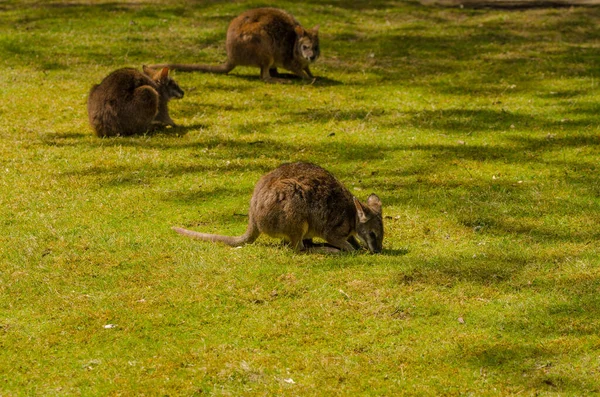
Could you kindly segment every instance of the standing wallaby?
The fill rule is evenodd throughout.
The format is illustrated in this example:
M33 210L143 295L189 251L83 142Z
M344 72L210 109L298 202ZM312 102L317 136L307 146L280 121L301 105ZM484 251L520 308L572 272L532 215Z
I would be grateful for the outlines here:
M132 68L125 68L114 71L91 89L87 104L89 121L96 135L100 137L110 136L142 134L154 128L166 125L175 126L175 124L168 114L168 101L172 98L183 98L184 92L170 76L168 67L157 70L144 66L142 73Z
M289 241L294 250L301 251L305 249L304 242L315 237L321 238L331 245L343 251L351 251L355 250L356 236L367 245L370 252L381 253L383 237L382 203L377 195L371 193L365 205L356 199L332 174L317 165L301 162L288 164L284 164L262 177L256 185L250 203L248 228L242 236L236 237L202 233L175 227L176 232L191 237L207 241L220 241L232 246L238 246L255 241L262 232L272 237L282 237Z
M260 78L266 82L288 82L288 80L278 78L277 67L287 69L303 79L314 78L308 67L320 56L318 33L318 26L306 31L293 16L282 10L274 8L259 8L246 11L232 20L228 28L226 40L227 61L220 65L178 64L169 64L153 65L153 67L168 67L172 69L186 71L198 71L218 73L228 73L237 66L258 66L261 70Z

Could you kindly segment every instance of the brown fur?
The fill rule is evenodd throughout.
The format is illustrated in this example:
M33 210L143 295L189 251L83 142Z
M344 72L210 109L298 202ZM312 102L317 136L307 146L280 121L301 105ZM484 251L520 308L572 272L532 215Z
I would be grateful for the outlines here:
M267 82L287 82L287 80L278 78L277 67L283 68L304 79L314 78L308 66L320 56L318 33L318 25L309 30L304 29L294 17L283 10L272 8L259 8L246 11L231 21L228 29L226 41L227 60L224 64L218 65L183 64L169 64L153 65L153 67L167 67L178 70L187 71L199 71L217 73L228 73L237 66L255 66L261 68L260 77Z
M114 71L91 89L87 104L89 121L96 135L100 137L110 136L142 134L157 127L166 125L175 126L175 122L169 116L167 104L170 99L183 97L184 93L174 80L169 77L167 68L156 70L143 66L144 74L132 68L125 68Z
M300 162L282 165L261 178L256 185L250 203L248 227L245 233L238 237L201 233L180 228L172 228L179 233L191 237L207 241L218 241L233 246L238 246L255 241L261 233L288 240L295 251L305 250L305 243L314 237L322 238L328 243L344 252L356 249L354 236L363 241L371 252L380 252L382 248L383 232L382 207L380 199L373 193L365 204L360 202L329 172L314 164Z

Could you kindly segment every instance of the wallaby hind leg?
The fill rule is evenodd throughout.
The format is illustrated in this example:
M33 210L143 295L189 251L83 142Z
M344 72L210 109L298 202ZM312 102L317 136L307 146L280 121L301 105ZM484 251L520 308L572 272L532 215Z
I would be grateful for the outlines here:
M297 252L301 252L306 250L306 245L305 247L304 241L311 241L308 246L313 243L311 239L304 239L304 236L306 236L309 229L308 223L301 219L295 218L297 219L287 219L291 224L296 225L292 230L288 230L286 234L287 234L290 241L291 247Z
M304 69L305 73L311 78L315 78L314 77L310 70L308 66L307 65Z
M315 244L311 245L308 249L310 252L323 253L339 253L343 251L347 252L355 250L359 250L362 248L360 244L354 236L350 236L347 240L347 243L354 249L350 250L346 244L341 244L346 247L346 249L340 248L329 243L321 244L323 245Z
M311 77L306 71L306 69L302 69L299 67L295 67L292 71L294 74L303 79L306 80L310 79Z
M310 253L314 253L331 254L340 253L341 251L340 249L328 243L316 243L311 240L313 239L305 239L303 241L305 248L305 252Z
M272 77L271 72L271 64L270 64L266 66L261 66L261 79L266 82L269 83L290 83L290 81L289 80L276 77Z
M343 251L335 247L331 246L323 245L325 246L315 246L307 249L305 252L315 253L330 254L337 254Z
M329 238L325 241L333 246L340 249L342 251L350 252L351 251L355 251L355 247L347 240L337 238L333 239Z
M136 110L138 114L145 118L152 118L156 115L158 111L159 99L159 95L157 91L152 87L148 85L137 87L134 91L133 99L130 105L133 109L131 110Z
M156 90L152 87L146 85L138 87L134 91L133 98L127 105L127 111L125 112L128 116L123 121L123 128L125 133L141 134L151 129L152 121L158 112L159 96Z
M98 110L90 117L90 121L93 126L97 136L102 137L106 137L117 136L122 133L122 129L119 123L119 116L115 110L113 106L108 105L103 108Z
M301 237L290 237L290 245L293 250L298 253L301 252L305 251L305 247L303 241Z

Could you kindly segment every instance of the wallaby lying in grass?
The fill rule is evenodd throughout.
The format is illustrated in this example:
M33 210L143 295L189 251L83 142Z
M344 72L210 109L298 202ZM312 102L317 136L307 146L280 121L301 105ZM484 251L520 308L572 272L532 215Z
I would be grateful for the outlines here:
M168 101L173 98L183 98L184 92L170 76L168 67L157 70L144 66L142 73L132 68L125 68L114 71L91 89L87 104L89 121L96 135L100 137L110 136L142 134L154 128L167 125L176 126L168 113Z
M242 236L236 237L202 233L176 227L172 228L180 234L207 241L218 241L233 246L239 246L254 242L261 233L274 237L287 239L295 251L305 250L304 241L315 237L321 238L334 247L343 251L352 251L356 248L353 244L355 236L365 243L370 252L381 253L383 236L382 203L377 195L371 193L365 205L356 199L332 174L317 165L301 162L282 165L264 176L256 184L250 204L248 228Z
M287 69L303 79L314 78L308 66L320 56L318 33L318 26L306 31L293 16L282 10L274 8L259 8L246 11L232 20L228 28L226 40L227 61L220 65L180 64L169 64L153 65L153 67L168 67L172 69L186 71L198 71L218 73L228 73L237 66L258 66L261 70L260 75L262 80L269 82L288 82L288 80L278 78L277 67Z

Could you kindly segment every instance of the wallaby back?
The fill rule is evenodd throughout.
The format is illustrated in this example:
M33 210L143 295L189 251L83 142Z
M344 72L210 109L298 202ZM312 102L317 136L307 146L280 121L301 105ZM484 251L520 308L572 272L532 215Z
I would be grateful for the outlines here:
M159 64L152 67L164 67L184 71L197 71L217 73L227 73L237 66L255 66L261 68L261 78L268 82L285 82L286 80L277 78L278 74L276 68L285 68L301 78L308 79L314 77L308 68L320 55L318 32L318 26L308 30L304 29L294 17L285 11L274 8L259 8L246 11L232 20L228 28L226 40L227 61L220 65L184 64Z
M144 74L132 68L125 68L114 71L91 89L87 104L89 122L95 134L100 137L120 135L124 136L144 133L158 125L175 125L168 113L167 103L172 98L183 98L183 90L169 77L167 67L157 71L144 66Z
M233 246L237 246L252 242L262 233L278 238L283 238L289 241L295 250L300 251L305 248L303 241L316 237L321 238L340 250L351 251L355 249L349 240L356 236L373 252L380 252L383 238L383 226L381 212L381 202L375 194L371 195L366 205L360 202L330 173L317 165L301 162L282 165L261 178L256 185L250 202L248 227L246 233L239 237L233 237L195 232L180 228L174 228L178 233L206 241L219 241Z

